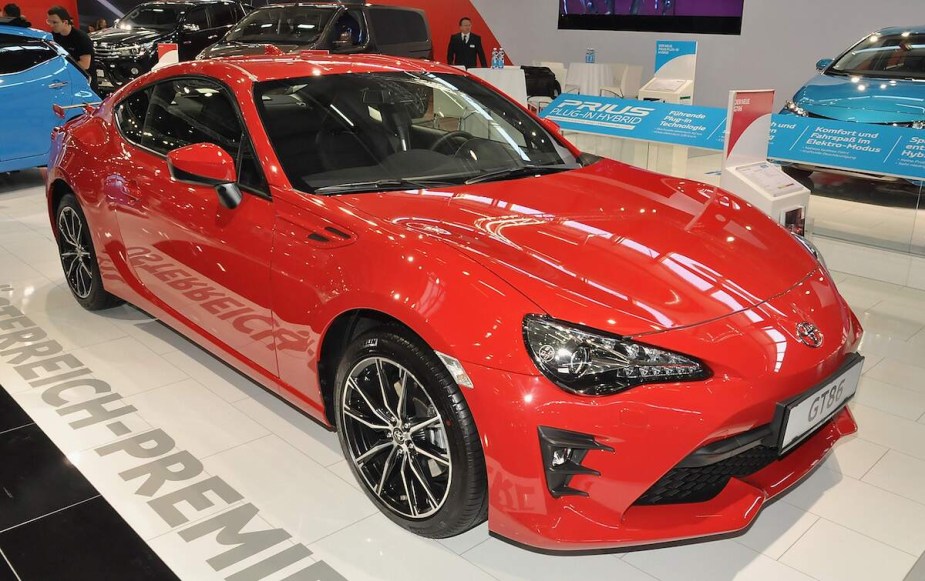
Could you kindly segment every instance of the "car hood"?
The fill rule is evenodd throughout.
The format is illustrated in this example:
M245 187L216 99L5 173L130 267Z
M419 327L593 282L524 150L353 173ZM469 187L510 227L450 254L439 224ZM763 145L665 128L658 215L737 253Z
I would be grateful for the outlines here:
M848 76L821 74L811 80L794 97L795 102L809 113L838 120L877 124L896 123L906 123L925 119L925 81L915 81L903 79ZM858 79L855 83L852 78Z
M213 58L246 55L256 55L265 54L267 46L271 44L284 52L292 52L298 50L308 50L312 48L313 43L307 44L292 44L237 42L238 41L221 41L204 50L201 54L199 58Z
M92 34L91 38L94 42L104 46L108 45L123 46L146 43L162 39L170 35L171 31L157 30L141 28L124 29L114 28L109 28Z
M341 197L356 211L449 243L506 281L551 316L626 335L635 335L697 324L742 311L787 291L818 267L818 263L792 236L756 209L722 190L697 182L662 176L605 159L585 168L546 176L429 190L359 194Z

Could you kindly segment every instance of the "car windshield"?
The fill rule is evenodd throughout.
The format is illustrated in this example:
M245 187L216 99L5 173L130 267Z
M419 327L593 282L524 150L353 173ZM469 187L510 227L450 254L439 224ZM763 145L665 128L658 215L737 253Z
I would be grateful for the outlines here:
M321 193L338 193L467 183L543 174L579 167L578 160L533 118L508 99L469 78L460 75L402 72L331 75L257 83L254 96L272 145L289 180L298 189Z
M142 28L146 28L158 30L168 30L173 29L176 25L182 8L178 6L168 5L142 5L131 11L119 21L118 28L123 29Z
M881 36L874 34L861 41L835 62L829 70L837 73L867 76L925 79L925 34L905 33L901 34Z
M337 8L301 6L274 6L257 10L244 18L229 32L224 40L238 42L297 44L311 44L315 42Z

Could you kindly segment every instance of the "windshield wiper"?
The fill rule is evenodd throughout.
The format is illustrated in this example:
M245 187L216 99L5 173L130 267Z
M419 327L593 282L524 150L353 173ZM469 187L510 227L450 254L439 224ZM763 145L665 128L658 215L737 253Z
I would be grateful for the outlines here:
M491 171L484 173L466 180L465 185L473 184L501 178L506 178L522 176L537 175L561 172L572 168L562 165L552 166L530 165L523 165L514 167Z
M374 191L382 191L400 189L424 188L436 185L446 185L448 182L444 180L437 180L425 178L417 179L391 178L385 179L338 184L321 187L314 190L315 194L333 194L359 192Z

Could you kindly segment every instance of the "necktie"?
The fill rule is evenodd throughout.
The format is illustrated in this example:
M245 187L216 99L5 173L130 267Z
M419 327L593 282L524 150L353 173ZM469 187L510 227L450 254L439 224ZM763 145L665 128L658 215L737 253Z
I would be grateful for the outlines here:
M463 35L463 43L466 44L468 43L468 35Z

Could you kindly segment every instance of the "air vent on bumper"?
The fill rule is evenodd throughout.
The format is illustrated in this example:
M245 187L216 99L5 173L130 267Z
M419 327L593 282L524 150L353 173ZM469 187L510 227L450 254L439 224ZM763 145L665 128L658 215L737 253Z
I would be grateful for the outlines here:
M587 475L600 476L600 472L581 465L590 450L598 450L614 452L612 447L599 443L591 435L543 426L538 428L542 456L548 489L554 498L571 495L576 496L588 496L587 492L571 488L569 484L575 475Z

